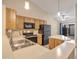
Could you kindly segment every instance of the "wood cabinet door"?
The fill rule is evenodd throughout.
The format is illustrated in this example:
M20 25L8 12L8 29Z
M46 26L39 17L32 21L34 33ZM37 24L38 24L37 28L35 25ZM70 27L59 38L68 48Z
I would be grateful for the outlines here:
M57 43L61 44L65 41L63 40L59 40L59 42Z
M49 49L51 49L55 47L55 40L51 38L49 40Z
M34 18L29 19L32 21L29 22L34 23Z
M38 34L37 39L37 43L41 45L42 45L42 35L40 34Z
M42 25L40 24L45 24L45 21L43 20L39 20L39 24Z
M12 10L11 13L11 25L12 29L16 29L16 14L15 10Z
M6 29L16 29L16 11L14 9L6 8Z
M64 42L64 40L59 39L55 39L55 47L56 47Z
M32 23L30 22L32 22L31 18L27 17L25 17L24 22Z
M11 14L11 10L8 8L6 8L6 29L10 29L11 25L9 24L11 24L11 20L10 19L11 15L9 14Z
M35 19L35 29L39 29L39 20L37 19Z
M55 39L55 46L56 48L59 44L59 40L57 39Z
M16 19L17 25L17 29L23 29L24 25L23 27L24 23L24 17L23 16L19 16L17 15Z

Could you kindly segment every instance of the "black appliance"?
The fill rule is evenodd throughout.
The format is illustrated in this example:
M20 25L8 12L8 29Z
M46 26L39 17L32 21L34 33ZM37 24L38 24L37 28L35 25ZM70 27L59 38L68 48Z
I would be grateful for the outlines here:
M35 24L34 23L30 23L24 22L24 29L34 29L35 28Z
M42 45L47 45L48 43L48 39L50 35L51 37L51 25L47 25L43 24L45 25L40 25L39 32L40 33L42 34Z
M23 33L24 36L25 34L25 38L32 41L33 42L37 43L37 36L35 35L32 34L34 33Z
M37 36L31 36L33 37L29 36L31 37L27 37L27 39L35 43L37 43Z

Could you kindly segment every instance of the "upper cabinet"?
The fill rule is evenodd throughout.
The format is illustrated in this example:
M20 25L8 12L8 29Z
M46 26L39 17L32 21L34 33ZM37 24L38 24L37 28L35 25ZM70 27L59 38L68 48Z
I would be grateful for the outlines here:
M25 17L17 15L16 18L16 25L17 29L23 29L24 25L24 19Z
M35 25L35 29L38 30L41 24L45 24L45 21L37 18L28 17L17 15L16 16L16 11L15 10L10 8L6 8L6 27L7 31L9 29L24 29L24 22L30 23L34 23Z
M25 17L24 22L33 23L35 23L35 29L37 29L38 30L40 25L43 24L45 24L45 21L40 19L28 17Z
M39 19L34 19L35 25L35 29L37 29L38 31L39 27Z
M6 29L16 29L16 11L14 9L6 8Z
M33 23L34 23L34 19L30 17L25 17L24 22Z
M40 24L45 24L45 21L43 20L39 20L39 24L42 25Z

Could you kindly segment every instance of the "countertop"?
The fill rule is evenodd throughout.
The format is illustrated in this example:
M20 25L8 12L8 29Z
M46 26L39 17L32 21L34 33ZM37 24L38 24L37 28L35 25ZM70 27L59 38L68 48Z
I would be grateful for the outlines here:
M61 44L55 48L50 50L49 49L39 45L38 44L31 46L21 49L18 50L13 52L14 58L15 59L67 59L68 57L75 47L75 41L73 40L65 40L64 43ZM61 35L57 35L59 36L51 36L50 38L54 37L59 38L61 38ZM64 39L63 38L63 40L64 40Z
M56 35L54 36L49 36L49 38L56 38L62 40L67 40L65 41L71 40L72 40L72 39L63 35Z
M75 47L75 45L72 39L71 41L70 41L66 42L68 41L66 41L57 47L51 50L49 51L51 52L47 52L47 53L42 55L35 59L68 59L69 56Z
M14 58L15 59L34 59L44 54L49 51L50 51L50 50L41 46L37 44L35 45L34 45L27 47L23 48L13 52Z

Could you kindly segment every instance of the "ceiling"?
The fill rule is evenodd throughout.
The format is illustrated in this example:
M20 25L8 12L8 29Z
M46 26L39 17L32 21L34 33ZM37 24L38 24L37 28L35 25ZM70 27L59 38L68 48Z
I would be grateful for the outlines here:
M71 21L71 19L74 23L76 20L76 0L59 0L60 11L62 11L64 16L65 16L65 18L67 21ZM51 17L54 17L58 19L59 18L61 18L57 16L58 10L58 0L31 0L31 1L43 10L47 12L49 14L54 15ZM69 17L66 17L67 15ZM74 20L75 20L75 21L74 22Z
M58 0L28 0L31 1L33 4L37 5L40 8L47 13L55 16L57 13L58 12ZM76 8L75 7L76 7L76 0L59 0L60 2L59 3L60 3L60 10L63 11L64 13L67 13L67 15L72 17L75 18L75 14L77 13L75 12ZM22 7L22 5L24 5L25 0L19 0L19 3L18 0L3 0L3 3L6 3L7 2L10 3L11 6L13 4L14 6L18 6L19 8ZM15 4L14 4L15 3ZM20 6L21 5L21 6Z
M57 13L58 11L58 0L30 0L42 9L48 13L53 14ZM60 6L60 10L67 12L68 12L75 6L76 2L76 0L59 0Z
M28 0L30 1L37 5L39 7L43 10L47 12L47 13L54 14L58 12L58 0ZM70 11L75 5L76 4L76 0L59 0L60 2L59 1L60 5L60 10L62 10L66 12ZM20 3L24 3L25 0L19 0L20 1L22 2ZM3 0L3 3L6 1L8 0ZM17 0L17 4L20 2ZM16 0L14 1L12 2L16 2ZM10 3L10 0L9 1ZM12 1L13 0L11 0L11 1Z

